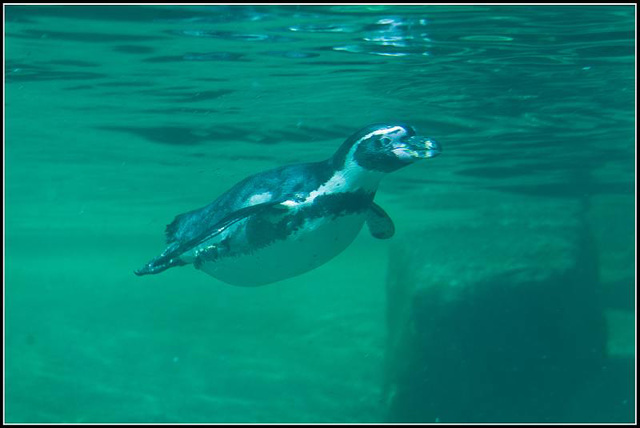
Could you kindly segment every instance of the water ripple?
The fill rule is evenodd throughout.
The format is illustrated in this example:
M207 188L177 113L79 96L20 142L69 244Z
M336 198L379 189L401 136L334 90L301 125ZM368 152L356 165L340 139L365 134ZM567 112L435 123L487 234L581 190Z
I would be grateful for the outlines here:
M320 33L333 33L342 32L351 33L359 31L359 27L352 25L328 24L301 24L288 27L289 30L295 32Z
M255 33L238 33L226 31L204 30L170 30L169 33L182 36L209 38L214 38L226 40L254 41L277 42L287 42L294 41L294 38L278 35Z
M431 45L431 39L425 29L428 23L427 19L423 17L407 17L385 16L377 18L374 22L363 25L360 32L363 36L355 43L334 46L332 50L353 53L362 53L392 57L400 57L417 55L428 56Z

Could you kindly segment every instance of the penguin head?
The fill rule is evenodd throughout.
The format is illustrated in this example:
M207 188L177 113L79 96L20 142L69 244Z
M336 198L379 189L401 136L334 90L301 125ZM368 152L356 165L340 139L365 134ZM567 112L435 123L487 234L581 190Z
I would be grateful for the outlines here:
M391 172L413 163L418 160L434 157L441 153L441 147L435 140L417 135L415 130L410 126L399 122L395 123L374 124L361 129L346 140L333 157L335 163L344 167L348 167L355 164L364 169L386 173Z

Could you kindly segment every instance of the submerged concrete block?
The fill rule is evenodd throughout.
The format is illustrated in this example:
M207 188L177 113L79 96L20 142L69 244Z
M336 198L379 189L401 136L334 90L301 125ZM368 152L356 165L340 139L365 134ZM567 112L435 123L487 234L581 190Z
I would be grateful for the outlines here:
M388 404L388 422L567 422L575 416L575 396L598 374L606 359L606 328L598 279L596 252L578 206L539 203L532 204L495 205L462 224L439 224L425 230L413 231L396 240L390 256L388 284L388 338L386 399Z

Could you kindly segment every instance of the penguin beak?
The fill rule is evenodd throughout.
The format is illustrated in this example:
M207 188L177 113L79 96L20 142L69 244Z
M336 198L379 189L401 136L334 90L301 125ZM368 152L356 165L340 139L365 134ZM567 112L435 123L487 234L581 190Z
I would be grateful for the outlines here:
M414 160L430 158L437 156L442 152L441 145L432 138L417 136L413 136L408 138L404 139L403 144L393 150L397 157L409 160Z

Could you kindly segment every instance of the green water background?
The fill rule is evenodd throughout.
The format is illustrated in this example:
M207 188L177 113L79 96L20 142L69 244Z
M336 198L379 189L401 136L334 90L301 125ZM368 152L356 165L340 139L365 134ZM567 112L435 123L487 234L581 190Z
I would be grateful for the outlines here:
M459 222L489 199L587 200L599 252L601 278L608 291L609 351L617 355L634 356L635 54L635 9L631 6L298 6L80 7L9 6L5 8L5 416L7 422L373 422L385 419L385 402L381 394L385 339L385 283L388 243L363 234L338 258L308 274L262 288L235 288L188 268L173 269L157 276L136 278L132 271L164 248L163 229L174 215L204 205L243 177L278 165L326 159L349 134L368 123L402 119L443 144L443 155L386 177L376 198L392 217L400 234L441 218Z

